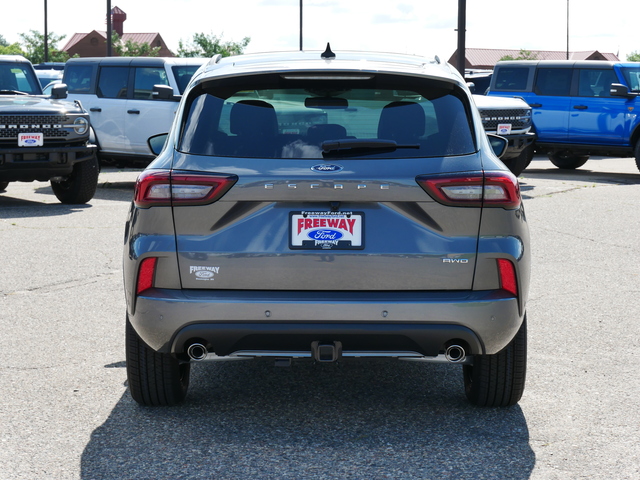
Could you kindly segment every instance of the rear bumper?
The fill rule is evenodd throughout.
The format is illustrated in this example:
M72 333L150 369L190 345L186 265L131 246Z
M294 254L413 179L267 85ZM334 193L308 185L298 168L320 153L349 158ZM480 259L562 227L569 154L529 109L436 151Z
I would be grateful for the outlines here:
M75 164L89 159L96 155L97 147L91 144L73 147L40 147L34 148L30 147L16 148L0 148L0 181L47 181L52 178L66 176L71 173Z
M130 322L140 336L152 349L181 357L192 342L202 343L211 352L223 356L246 350L275 351L310 351L312 341L341 342L343 350L372 352L411 351L426 356L436 356L442 353L446 345L452 341L463 342L469 349L468 354L493 354L505 347L515 335L522 322L517 299L501 291L429 292L324 292L232 291L150 289L136 299L135 312L129 311Z

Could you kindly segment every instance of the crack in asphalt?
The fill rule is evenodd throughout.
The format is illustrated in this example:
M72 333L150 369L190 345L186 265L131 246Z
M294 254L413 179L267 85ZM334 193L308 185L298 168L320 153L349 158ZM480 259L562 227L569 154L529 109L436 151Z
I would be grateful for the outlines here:
M56 291L65 288L84 286L97 283L102 279L121 273L120 271L112 271L110 272L93 275L91 279L83 278L79 278L43 285L35 286L35 287L7 292L0 292L0 295L5 296L31 294L35 292L46 293L49 291Z

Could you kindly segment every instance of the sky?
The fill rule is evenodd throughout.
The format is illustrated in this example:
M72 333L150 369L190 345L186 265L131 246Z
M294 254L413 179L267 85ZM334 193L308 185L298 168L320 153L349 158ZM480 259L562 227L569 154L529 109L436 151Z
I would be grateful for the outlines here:
M569 50L574 51L594 50L618 54L623 61L629 53L640 50L637 22L640 6L639 0L620 0L605 7L591 0L538 0L530 2L467 0L466 48L546 50L567 51L567 5L569 10ZM437 56L447 61L457 48L458 0L405 0L400 2L368 0L303 0L303 50L323 50L329 41L333 51L348 50L375 51ZM111 0L111 7L117 6L127 14L124 31L130 33L159 32L171 50L176 53L180 41L188 43L196 32L221 36L226 41L239 41L246 37L252 38L245 53L298 50L300 46L300 0ZM87 33L93 30L106 30L106 0L2 0L4 4L0 18L0 33L9 43L20 42L19 34L33 30L44 31L44 5L47 1L49 33L67 36L58 45L61 49L74 33Z

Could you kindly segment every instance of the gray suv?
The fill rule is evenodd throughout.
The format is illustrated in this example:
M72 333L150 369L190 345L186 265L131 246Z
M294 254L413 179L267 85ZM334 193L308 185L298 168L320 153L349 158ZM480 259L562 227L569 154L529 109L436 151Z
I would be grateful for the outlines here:
M55 85L50 96L45 96L31 64L26 58L16 55L0 55L0 193L12 182L50 181L52 190L60 202L67 204L82 204L91 200L96 190L99 172L99 166L96 154L96 146L90 142L90 130L89 115L78 101L66 101L67 85Z
M187 88L170 134L149 139L153 151L163 150L138 178L125 230L124 279L127 306L126 353L129 388L134 399L142 405L174 405L185 398L193 362L257 357L334 362L351 357L388 357L394 361L447 362L462 369L466 395L472 403L484 406L515 405L523 393L526 368L526 312L530 266L529 234L517 179L496 156L507 148L504 138L488 136L463 78L451 66L434 59L402 55L344 52L326 51L213 58Z

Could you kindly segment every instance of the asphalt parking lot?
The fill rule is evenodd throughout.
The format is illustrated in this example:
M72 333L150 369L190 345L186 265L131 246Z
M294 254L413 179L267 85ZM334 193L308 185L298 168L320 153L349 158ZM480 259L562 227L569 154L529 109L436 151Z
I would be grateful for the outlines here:
M0 479L393 479L640 479L640 381L635 362L640 353L640 240L640 175L632 159L593 159L577 171L560 171L538 156L520 178L533 246L532 285L528 307L529 359L527 386L520 405L505 409L481 409L466 403L459 366L382 361L317 365L304 361L283 369L266 360L196 364L186 403L174 408L141 408L127 394L124 355L124 305L121 264L124 223L137 172L106 169L100 175L98 193L87 206L59 205L47 183L12 184L0 196L0 236L3 245L0 266L0 384Z

